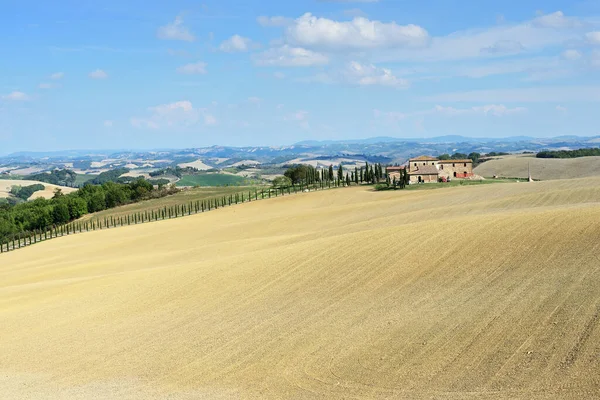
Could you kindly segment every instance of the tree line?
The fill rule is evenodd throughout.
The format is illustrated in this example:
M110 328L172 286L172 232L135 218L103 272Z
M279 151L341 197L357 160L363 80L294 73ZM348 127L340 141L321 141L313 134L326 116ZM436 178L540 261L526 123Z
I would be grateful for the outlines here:
M67 195L63 195L58 191L52 200L38 199L32 202L24 204L31 208L51 207L50 212L54 222L67 221L62 224L43 225L38 229L32 229L2 236L0 232L0 252L5 252L54 238L78 233L131 225L180 217L199 213L237 204L302 192L307 189L318 190L319 184L307 185L301 182L297 185L284 188L275 188L257 189L219 197L189 202L118 216L106 216L85 221L72 219L74 216L78 218L82 216L89 205L88 211L102 207L101 192L98 188L106 190L105 185L99 186L85 185L81 196L76 195L80 191ZM337 181L329 181L328 186L320 185L324 189L328 187L342 187ZM143 190L129 187L132 191L142 195ZM104 199L110 198L114 200L114 196L105 194ZM0 230L2 226L2 211L0 211ZM106 186L120 185L115 183L109 183Z
M332 182L338 186L349 186L353 184L369 183L373 184L377 183L385 177L385 173L380 163L370 164L366 161L364 166L345 169L341 162L335 169L332 164L327 168L322 168L318 169L310 165L299 164L288 167L284 174L285 179L279 179L274 182L274 186L280 187L293 186L300 184L310 185L317 184L328 184Z
M52 227L62 225L79 218L86 214L95 212L147 199L162 197L179 191L174 187L156 189L148 182L141 178L127 184L123 184L112 182L107 182L101 185L95 185L87 184L75 192L65 195L57 188L52 199L39 198L29 202L14 205L6 204L0 205L0 243L5 243L18 235L23 236L33 232L47 230Z
M590 156L600 156L600 148L582 148L577 150L566 150L546 151L542 151L537 153L536 158L576 158Z

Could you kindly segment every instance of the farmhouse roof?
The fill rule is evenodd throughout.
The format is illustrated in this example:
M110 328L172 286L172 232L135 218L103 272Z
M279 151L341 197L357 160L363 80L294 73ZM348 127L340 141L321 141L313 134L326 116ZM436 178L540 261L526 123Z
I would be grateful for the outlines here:
M439 173L438 169L435 166L431 165L427 165L423 166L418 166L417 169L408 173L410 175L438 175Z
M472 163L472 160L470 159L458 159L454 160L440 160L439 163L449 164L450 163Z
M437 161L438 159L434 157L423 155L418 157L409 159L409 161Z
M403 170L407 167L403 166L388 166L390 167L386 167L386 171L398 171Z

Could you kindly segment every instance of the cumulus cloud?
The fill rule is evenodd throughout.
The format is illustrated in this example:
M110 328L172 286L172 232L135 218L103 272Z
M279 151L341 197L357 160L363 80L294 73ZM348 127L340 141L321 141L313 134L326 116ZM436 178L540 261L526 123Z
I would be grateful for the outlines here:
M41 83L37 86L41 89L47 90L52 89L58 86L52 83Z
M186 74L190 75L197 74L205 74L207 73L206 68L207 64L203 62L195 62L197 63L193 63L187 64L178 68L177 67L177 72L181 74Z
M343 74L348 83L364 86L386 86L396 88L407 88L410 83L406 80L395 76L390 69L375 67L377 66L371 64L365 65L354 61L349 63Z
M257 21L261 26L266 27L283 27L289 25L293 23L293 19L281 16L274 16L270 17L266 16L258 16Z
M244 52L248 51L252 43L252 41L248 38L246 38L236 34L230 38L222 42L220 46L220 50L224 52Z
M246 100L250 103L253 104L259 104L262 100L258 97L250 97Z
M373 62L410 61L440 61L487 57L500 57L509 54L538 51L550 47L561 46L568 42L580 42L582 33L580 27L581 21L576 18L564 16L561 12L549 14L550 18L543 15L535 19L526 21L516 24L503 24L483 29L473 29L454 32L445 36L434 37L429 40L429 45L421 48L394 48L375 54Z
M194 108L190 101L185 100L147 108L151 116L145 117L134 117L130 119L131 125L136 128L154 129L169 128L183 128L196 125L202 120L205 125L213 125L217 123L216 117L208 113L206 109L202 109Z
M194 35L184 26L184 21L179 15L174 21L164 26L158 28L157 35L158 39L169 40L177 40L191 42L196 39Z
M18 91L14 91L6 95L2 96L2 99L10 101L25 101L30 100L30 96L22 92Z
M586 34L586 38L589 43L595 45L600 45L600 31L593 31L595 32L590 32Z
M582 22L578 18L565 16L562 11L556 11L556 12L540 16L534 19L531 23L535 26L546 28L560 29L567 28L576 28L582 26Z
M560 105L558 105L555 107L556 111L557 111L561 113L565 113L569 110L565 107Z
M63 78L64 77L64 73L62 72L58 72L56 73L52 73L54 74L50 75L50 79L55 80L59 80Z
M399 25L394 22L386 23L378 21L373 21L359 16L350 21L337 21L325 18L316 17L309 12L294 21L292 25L288 26L285 33L286 39L290 42L301 46L334 49L366 49L396 47L417 47L425 45L428 40L428 32L418 25Z
M254 59L255 64L261 66L299 67L305 67L319 65L324 65L328 63L329 59L326 55L299 47L294 47L287 45L282 46L269 49L255 56Z
M104 79L108 78L108 74L104 71L100 69L96 69L98 70L92 71L89 75L89 77L93 79Z
M582 57L582 53L580 51L573 49L569 49L564 51L561 55L562 58L567 60L571 60L571 61L580 59Z
M109 128L113 127L113 121L109 120L105 120L103 123L104 127Z

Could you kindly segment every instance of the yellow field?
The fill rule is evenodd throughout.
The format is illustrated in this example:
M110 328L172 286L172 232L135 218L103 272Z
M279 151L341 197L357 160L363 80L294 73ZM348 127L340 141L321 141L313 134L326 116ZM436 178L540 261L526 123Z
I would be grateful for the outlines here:
M487 399L599 398L600 377L600 177L576 180L460 187L423 191L374 192L363 187L308 193L240 205L184 218L69 236L0 255L0 397L10 399L233 399L334 399L338 398Z
M530 166L533 179L538 180L570 179L593 176L600 176L600 157L585 157L569 159L545 159L537 158L533 155L511 155L488 161L481 164L474 169L474 172L480 176L489 177L496 175L503 177L518 178L522 178L526 179L528 176L528 166Z
M0 198L4 198L8 197L12 186L28 186L36 184L41 184L45 186L46 189L35 192L30 196L29 200L32 200L41 197L48 199L52 198L54 194L54 190L57 188L60 188L64 194L70 193L78 189L67 187L54 185L52 184L37 181L23 180L14 180L0 179Z

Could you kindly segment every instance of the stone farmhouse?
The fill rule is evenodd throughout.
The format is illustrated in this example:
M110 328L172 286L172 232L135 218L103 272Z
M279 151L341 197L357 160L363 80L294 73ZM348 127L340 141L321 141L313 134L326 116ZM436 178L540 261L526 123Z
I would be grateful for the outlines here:
M428 156L422 156L409 159L406 166L394 167L387 167L386 171L392 181L395 177L398 181L400 177L400 171L406 169L409 179L410 184L417 183L429 183L438 182L440 178L450 180L455 178L462 179L469 178L474 176L473 171L472 160L468 159L452 160L440 160L434 157Z

